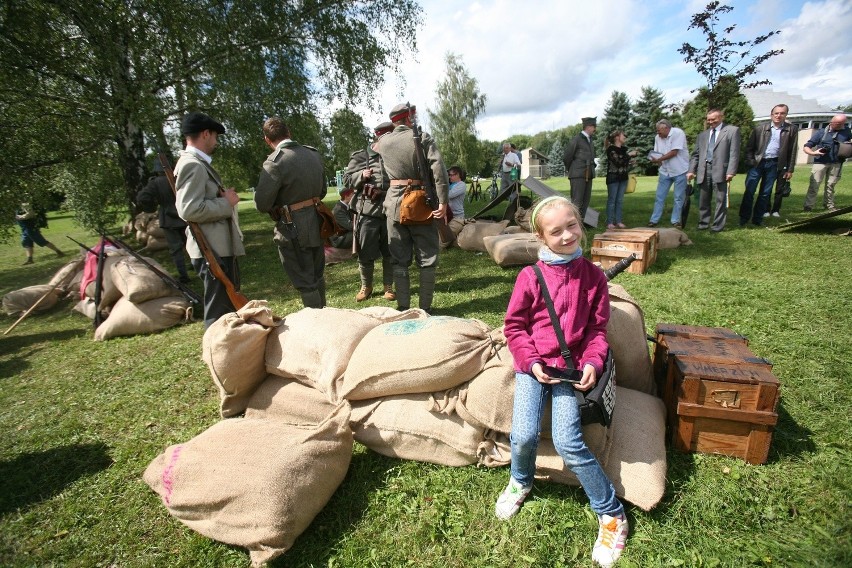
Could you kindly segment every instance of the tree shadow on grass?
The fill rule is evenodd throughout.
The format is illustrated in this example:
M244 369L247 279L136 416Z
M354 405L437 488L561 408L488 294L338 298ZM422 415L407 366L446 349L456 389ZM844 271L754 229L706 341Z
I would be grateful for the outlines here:
M113 462L107 451L108 447L102 443L68 445L38 452L24 453L11 460L0 461L0 515L20 509L47 499L59 493L78 479L108 468Z
M39 344L49 341L60 341L80 336L82 332L78 330L67 330L63 331L38 333L26 335L11 335L5 336L0 339L0 378L11 378L31 367L30 359L41 351Z
M381 455L369 450L353 455L346 477L329 501L316 517L308 528L285 554L269 564L274 568L282 568L286 566L326 566L338 543L350 533L353 527L358 524L368 508L371 497L379 487L385 485L387 474L402 460Z

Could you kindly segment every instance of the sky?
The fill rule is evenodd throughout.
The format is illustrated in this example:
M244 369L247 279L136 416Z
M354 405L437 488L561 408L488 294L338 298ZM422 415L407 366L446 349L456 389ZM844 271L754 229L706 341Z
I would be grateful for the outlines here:
M613 90L624 91L633 102L640 97L643 85L662 90L668 104L690 100L690 91L705 84L704 78L676 51L685 41L701 49L707 42L699 30L687 30L692 14L702 11L708 0L599 0L583 1L549 0L509 1L419 0L425 14L417 39L418 54L403 59L400 73L387 73L383 87L376 94L379 111L356 108L370 128L387 119L387 112L398 102L409 101L417 106L420 123L428 131L427 109L435 109L434 92L446 69L445 54L456 53L487 98L486 112L476 120L479 138L500 141L513 134L533 134L579 123L582 116L601 116ZM782 31L760 46L760 53L772 48L786 51L760 65L756 79L769 79L773 90L797 94L831 107L852 103L852 42L848 42L848 28L852 18L852 0L727 0L733 11L721 17L721 26L737 25L729 37L733 40L747 40L776 29Z

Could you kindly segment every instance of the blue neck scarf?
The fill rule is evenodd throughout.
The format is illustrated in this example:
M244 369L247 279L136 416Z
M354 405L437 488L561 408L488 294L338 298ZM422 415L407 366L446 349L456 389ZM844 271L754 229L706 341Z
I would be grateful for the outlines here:
M582 248L578 246L577 250L572 254L565 255L556 253L546 246L541 246L538 252L538 259L550 265L556 265L567 264L583 255Z

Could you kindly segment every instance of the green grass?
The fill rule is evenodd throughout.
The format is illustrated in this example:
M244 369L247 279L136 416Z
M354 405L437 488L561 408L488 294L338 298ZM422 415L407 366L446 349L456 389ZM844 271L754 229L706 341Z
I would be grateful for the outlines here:
M650 514L629 506L632 531L621 566L852 566L850 407L852 296L849 291L852 240L829 233L852 226L850 214L794 231L737 228L734 214L727 230L717 236L694 230L697 212L693 209L688 230L695 246L662 251L647 275L622 274L617 279L643 306L649 333L660 322L729 327L749 337L753 351L771 360L783 387L778 421L767 465L755 466L730 458L670 451L665 499ZM168 445L189 439L217 421L218 394L200 357L201 324L192 324L149 335L94 342L90 320L70 311L70 299L48 312L31 316L0 340L0 538L0 566L46 566L187 567L248 565L247 552L204 538L175 521L141 479L145 466ZM578 488L540 483L522 512L508 524L495 520L492 506L507 477L507 469L451 468L386 458L357 445L347 478L322 513L275 566L590 566L589 553L596 529L585 496ZM497 268L487 256L454 249L442 253L435 304L443 314L478 318L499 326L517 270ZM249 255L243 263L243 292L250 298L267 299L281 316L300 308L297 292L286 282L271 241L271 223L245 202L240 210ZM25 256L16 241L0 245L0 293L46 281L65 261L37 247L35 265L20 266ZM329 305L354 309L358 283L355 263L345 263L327 268ZM625 197L626 223L644 227L652 209L655 178L640 178L637 192ZM96 241L63 215L52 217L45 236L67 251L75 248L66 233L90 245ZM794 195L784 204L784 217L798 220L809 169L803 167L794 178ZM592 207L605 210L605 186L599 178L594 185ZM838 188L838 204L849 205L852 184L844 177ZM734 182L733 208L740 202L743 176ZM558 190L567 190L567 179L548 180ZM4 331L15 321L10 315L0 318ZM153 255L171 269L166 254ZM467 204L471 214L486 202ZM387 305L377 297L366 304Z

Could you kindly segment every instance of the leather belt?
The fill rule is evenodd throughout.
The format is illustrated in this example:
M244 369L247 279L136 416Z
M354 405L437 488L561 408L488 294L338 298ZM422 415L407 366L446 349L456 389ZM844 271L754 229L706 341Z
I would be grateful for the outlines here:
M406 179L402 180L390 180L390 185L393 187L422 187L424 183L420 180L410 179Z
M282 216L288 224L292 222L291 212L307 207L314 206L320 201L319 198L312 198L289 205L274 206L269 213L270 217L277 222Z
M316 205L320 200L317 198L311 198L306 200L302 201L286 206L291 212L299 210L303 208Z

